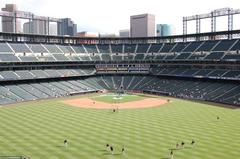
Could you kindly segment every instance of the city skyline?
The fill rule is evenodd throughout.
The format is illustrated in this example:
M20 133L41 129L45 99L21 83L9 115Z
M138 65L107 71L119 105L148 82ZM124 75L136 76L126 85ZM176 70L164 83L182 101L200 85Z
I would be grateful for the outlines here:
M7 3L14 3L18 5L19 10L32 12L35 14L43 16L49 16L59 18L64 18L68 17L72 19L78 26L78 32L85 31L107 33L113 33L118 34L119 30L126 29L130 29L130 16L133 15L148 13L150 14L154 14L156 18L156 24L173 24L176 28L176 34L182 34L182 16L188 16L197 14L208 13L215 9L227 7L233 8L235 9L240 8L240 2L237 0L216 0L208 1L204 0L196 4L197 1L193 0L188 0L176 1L172 0L166 1L149 0L146 2L131 0L133 1L128 1L124 0L120 1L114 1L106 0L98 1L92 0L80 2L72 0L64 1L59 1L53 0L49 1L45 0L2 0L0 3L1 9ZM226 30L227 26L227 22L226 17L222 18L218 18L217 23L221 23L223 25L218 25L217 31ZM236 16L238 20L234 20L234 29L240 29L240 16ZM203 21L203 26L205 23L207 27L203 28L201 32L206 32L210 31L209 21ZM189 24L189 33L195 33L195 22ZM185 3L186 7L183 6Z

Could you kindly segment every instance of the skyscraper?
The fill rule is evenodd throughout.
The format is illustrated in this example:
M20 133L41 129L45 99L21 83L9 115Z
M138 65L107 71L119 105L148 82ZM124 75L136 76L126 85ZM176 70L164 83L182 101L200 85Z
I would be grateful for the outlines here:
M27 22L23 24L23 32L29 34L35 34L46 35L45 26L46 25L44 21L36 20L28 22Z
M73 24L75 23L69 18L68 18L61 19L62 22L58 24L58 35L63 35L76 36L77 32L77 24Z
M170 36L175 34L175 27L173 25L165 24L157 24L157 28L156 33L157 31L157 36Z
M15 22L14 18L10 17L2 17L2 32L16 33L20 33L21 31L21 25L19 20L16 20ZM4 9L3 7L2 10L2 11L13 12L15 13L18 9L17 10L17 5L15 4L6 4Z
M142 14L140 15L135 15L130 17L130 31L131 37L148 37L155 36L155 15L147 14Z

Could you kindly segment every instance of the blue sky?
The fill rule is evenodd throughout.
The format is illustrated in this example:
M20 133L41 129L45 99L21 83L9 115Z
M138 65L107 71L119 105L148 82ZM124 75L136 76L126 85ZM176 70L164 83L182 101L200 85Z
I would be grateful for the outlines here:
M240 0L86 0L18 0L0 0L0 8L4 7L4 4L9 3L17 3L19 10L29 11L34 13L38 15L55 17L60 18L71 17L78 26L78 31L85 31L109 33L118 33L119 30L124 29L128 29L130 21L130 15L146 13L154 14L156 17L156 24L161 24L166 23L175 25L177 34L182 34L182 17L187 16L204 13L208 13L213 10L219 8L230 7L236 9L240 8ZM216 29L223 30L227 28L226 18L219 18L217 21L219 27ZM210 21L203 21L202 25L203 27L202 31L210 31ZM240 16L236 16L234 24L234 29L240 29ZM189 23L189 33L195 32L195 23Z

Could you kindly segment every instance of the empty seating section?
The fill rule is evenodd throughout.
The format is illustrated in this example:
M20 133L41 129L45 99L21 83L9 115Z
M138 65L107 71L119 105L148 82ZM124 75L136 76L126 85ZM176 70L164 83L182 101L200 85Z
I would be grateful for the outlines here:
M221 60L222 56L223 58L224 52L212 52L204 58L206 59L204 60Z
M60 54L52 54L52 55L56 60L57 61L67 61L71 60L64 55L65 54L58 53Z
M161 49L163 44L151 44L148 52L151 53L158 53L160 49Z
M4 86L11 91L11 92L20 97L24 100L34 100L38 98L30 93L31 92L26 91L18 86L19 85L6 85L8 86Z
M163 60L165 58L165 54L159 54L155 56L155 60Z
M0 53L8 53L12 52L11 48L7 45L7 43L0 42Z
M26 43L9 43L11 47L14 51L14 52L19 53L24 53L24 52L28 53L32 52L30 50L27 46L27 45L24 44Z
M58 45L52 44L44 44L45 48L51 53L62 53L57 46Z
M186 46L182 51L183 52L194 52L198 47L202 45L203 42L192 42Z
M136 45L134 44L125 44L124 47L124 52L127 53L135 53Z
M19 71L15 71L15 72L20 78L21 79L34 79L34 75L30 73L31 72L26 70L23 70Z
M144 59L145 54L136 54L135 58L134 59L134 60L139 61Z
M111 48L112 53L123 53L123 45L121 44L113 44L112 43Z
M228 51L236 41L237 40L224 40L220 41L220 43L212 50L215 51Z
M76 53L86 53L86 52L82 45L71 45L71 46Z
M134 55L132 54L127 54L129 55L125 54L123 57L124 60L127 61L132 61L134 59Z
M150 44L138 44L137 47L136 53L146 53L148 51L149 45Z
M82 61L91 61L90 56L86 54L87 55L81 55L80 57Z
M70 45L58 45L58 46L61 50L63 53L73 53L74 52L72 48L71 49Z
M77 44L67 44L63 45L59 44L33 43L0 42L0 61L5 68L1 67L0 74L0 104L8 104L28 100L32 100L64 96L77 93L82 93L107 89L108 90L115 90L122 86L126 90L133 90L157 92L176 97L211 101L231 104L240 105L240 87L239 83L240 77L240 70L238 64L240 60L240 40L232 39L234 40L217 40L193 42L186 42L134 44ZM121 72L121 75L111 73L109 74L97 72L95 66L98 62L102 64L109 62L112 64L121 64L122 67L126 64L137 64L141 63L145 65L150 63L150 72L148 76L145 74L133 74L130 67L127 72ZM51 62L46 64L35 66L34 62L44 62L49 61ZM6 68L9 63L14 68ZM29 62L16 64L10 62ZM63 67L58 65L64 63ZM24 65L23 68L18 66Z
M186 77L184 76L191 77L204 77L217 78L228 79L226 78L233 79L240 79L240 71L236 69L235 70L221 69L217 69L211 68L213 69L207 68L192 68L176 67L178 66L172 67L167 67L163 65L156 65L151 68L151 73L155 75L164 75L177 76L181 76Z
M123 60L123 56L122 55L118 55L114 54L116 55L113 54L112 56L112 60L115 61L122 61Z
M220 77L228 71L225 70L215 70L213 71L207 75L210 77Z
M109 44L101 44L97 45L97 46L100 53L110 53L110 49Z
M101 61L101 58L99 54L94 54L90 56L93 61Z
M200 52L194 52L196 53L192 53L188 59L191 60L203 60L206 55L206 53Z
M0 53L0 62L19 62L20 61L19 58L17 58L14 54L10 53L12 54L8 53L6 54Z
M67 45L54 44L32 43L27 44L23 43L12 43L0 42L0 62L27 62L60 61L107 61L114 60L119 61L124 60L148 60L148 61L152 59L157 60L192 60L224 60L233 61L240 60L240 56L238 51L240 48L239 46L240 42L239 40L222 40L218 41L211 40L213 41L191 42L167 43L163 43L155 44L157 43L147 44L86 44L82 45L82 44L75 45L71 44ZM154 53L155 57L147 56L143 58L139 58L139 53L145 54L146 53ZM119 54L124 53L132 54L130 59L125 55L121 58L122 57L116 57L115 54ZM108 53L110 55L105 56L104 53ZM165 53L156 55L155 53ZM39 53L37 54L28 54L30 53ZM175 55L171 54L166 53L175 53ZM228 52L229 49L233 52Z
M231 51L240 50L240 41L239 39L231 49L230 48Z
M96 46L97 45L91 44L89 45L84 45L84 46L88 53L98 53Z
M105 61L111 61L112 59L110 55L111 54L102 54L102 60Z
M199 71L194 75L199 76L207 77L209 73L213 71L214 70L208 69L204 69Z
M176 44L174 43L165 43L160 51L161 52L165 53L166 52L170 52Z
M173 60L176 56L177 55L173 53L169 54L171 53L167 54L166 53L165 60Z
M22 80L27 79L44 78L48 78L65 77L82 76L91 75L95 74L96 71L95 68L81 68L77 69L53 69L35 70L25 70L7 71L0 71L0 81L13 80Z
M148 54L146 55L144 60L149 61L153 60L155 57L155 56L151 54Z
M214 47L219 41L206 41L195 51L211 51Z
M35 62L40 61L34 56L17 56L22 60L20 61L27 62Z
M70 95L69 94L73 93L78 93L92 91L96 91L100 89L107 89L114 90L122 86L127 90L142 90L154 92L158 92L168 94L172 96L183 98L197 99L202 100L212 101L230 104L240 105L240 99L239 101L240 91L240 86L236 83L220 83L205 81L197 81L187 80L171 79L161 78L150 76L135 76L129 75L123 76L119 76L102 76L88 77L84 79L59 81L45 82L25 84L7 85L0 85L0 104L6 104L13 103L18 101L31 100L54 97ZM176 69L171 72L182 74L184 70Z
M226 73L221 77L234 78L240 78L240 71L227 71L227 73Z
M232 54L228 53L230 54L224 54L226 55L222 58L225 60L234 61L240 61L240 53L230 53Z
M184 60L189 58L188 57L192 54L190 53L181 53L174 59L182 60L180 59Z
M27 44L31 51L35 53L47 53L48 51L40 44Z
M46 62L51 61L56 61L52 55L48 56L38 56L38 60L41 62L45 62L46 60Z
M0 71L0 75L2 76L4 80L15 80L19 79L19 77L15 72L11 71Z
M180 52L189 44L187 43L177 43L177 45L173 48L171 52Z
M42 70L31 70L31 72L30 70L31 74L33 74L35 78L46 78L50 76L45 72Z
M65 56L71 61L81 61L80 57L76 56Z

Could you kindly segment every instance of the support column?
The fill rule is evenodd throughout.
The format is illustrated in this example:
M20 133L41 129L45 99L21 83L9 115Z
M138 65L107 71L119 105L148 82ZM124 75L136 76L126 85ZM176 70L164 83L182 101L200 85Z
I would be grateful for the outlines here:
M213 12L212 11L211 22L211 32L216 32L216 18Z

